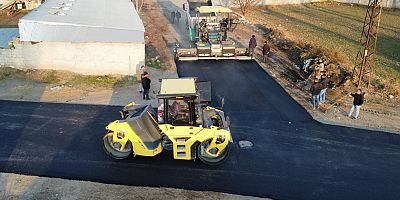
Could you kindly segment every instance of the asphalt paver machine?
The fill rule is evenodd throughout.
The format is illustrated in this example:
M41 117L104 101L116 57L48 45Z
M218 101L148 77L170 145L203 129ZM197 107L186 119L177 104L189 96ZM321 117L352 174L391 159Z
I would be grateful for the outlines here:
M228 154L229 145L232 140L231 134L229 128L229 118L227 118L222 110L208 106L211 99L211 82L196 83L196 78L180 78L178 79L163 79L161 82L161 89L157 96L158 104L158 108L154 109L149 105L139 105L132 103L125 106L121 112L121 119L111 122L106 128L107 132L103 138L104 149L112 158L121 159L127 158L131 153L134 156L155 156L164 150L168 150L172 151L174 159L187 160L194 160L198 158L206 164L213 165L220 164L227 158ZM202 92L198 88L203 88Z
M220 6L204 6L198 2L189 1L189 3L184 5L184 7L187 11L187 26L189 37L193 47L191 48L182 48L178 46L175 49L175 59L181 61L208 59L216 60L221 59L251 60L252 59L249 55L247 48L239 48L233 40L229 38L229 32L233 31L238 24L238 20L233 19L233 13L231 9ZM199 7L192 8L197 5Z

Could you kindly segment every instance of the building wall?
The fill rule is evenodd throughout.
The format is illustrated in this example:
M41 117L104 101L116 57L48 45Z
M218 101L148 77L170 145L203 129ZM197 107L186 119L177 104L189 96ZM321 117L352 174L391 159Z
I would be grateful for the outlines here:
M260 0L260 4L263 5L275 5L292 4L298 4L305 3L320 2L325 0Z
M260 0L260 5L276 5L293 4L297 4L308 3L317 2L328 1L326 0ZM389 8L400 8L400 0L382 0L383 2L383 6ZM369 0L333 0L337 2L348 3L353 3L357 4L368 5ZM215 5L230 6L234 6L232 2L234 1L232 0L212 0L214 6Z
M29 42L16 42L13 49L0 49L0 65L6 66L10 66L18 68L41 69L66 70L82 74L102 75L111 74L134 75L136 71L145 61L145 43L75 43L53 42L44 42L33 44Z
M383 0L383 7L392 8L400 8L400 0ZM368 5L369 1L370 0L335 0L336 2L351 3L366 5Z

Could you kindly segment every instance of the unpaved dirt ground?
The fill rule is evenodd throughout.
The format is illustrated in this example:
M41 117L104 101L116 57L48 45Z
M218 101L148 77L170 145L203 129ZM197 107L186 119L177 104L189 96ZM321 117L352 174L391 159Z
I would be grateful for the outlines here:
M168 17L167 13L171 13L164 8L162 4L155 0L147 0L143 6L140 16L142 19L146 30L145 34L146 40L146 49L147 63L153 59L159 59L161 62L161 68L173 71L177 69L174 61L173 52L173 48L176 42L178 42L177 36L178 35L175 30Z
M355 86L350 84L336 87L327 91L327 101L316 110L312 109L310 101L311 96L306 85L311 82L311 78L306 78L302 72L296 67L298 60L294 59L290 51L282 50L282 46L276 45L279 41L296 40L285 35L295 35L295 33L285 30L278 30L280 34L272 41L269 34L265 34L265 30L277 30L273 26L268 25L276 23L273 19L261 17L259 13L254 13L250 13L247 19L251 23L239 25L231 35L234 39L243 45L247 45L251 35L255 34L259 45L256 51L259 55L255 58L265 70L278 81L287 92L307 110L316 119L324 123L341 125L345 126L363 128L400 133L400 101L398 97L390 99L386 93L382 93L378 91L373 91L365 97L365 102L360 113L360 118L356 120L347 117L347 113L352 105L352 99L346 95L350 92L356 92ZM271 47L271 55L267 64L261 63L261 46L266 39ZM266 22L260 25L260 21Z
M23 72L25 77L15 76L12 75L0 80L0 99L6 100L35 101L63 103L94 104L117 105L125 105L131 102L157 105L155 94L156 95L160 88L160 84L159 80L163 78L177 78L176 72L147 67L146 71L150 74L150 78L152 81L150 93L151 100L147 101L142 99L142 94L138 92L139 84L134 77L120 77L97 76L93 77L83 76L74 73L63 71L41 70L36 70L29 72ZM0 68L0 72L5 69ZM50 76L52 79L48 80Z
M86 181L64 180L63 179L21 175L6 173L0 173L0 199L8 200L12 200L16 199L21 200L27 200L36 199L40 200L49 199L61 199L65 200L86 199L113 199L117 200L132 199L259 199L259 198L236 195L206 191L193 191L180 189L166 188L136 187L117 185L105 184Z
M8 10L0 10L0 28L16 28L18 27L18 23L19 19L26 15L29 11L24 10L22 11L17 12L14 16L7 16L7 14Z

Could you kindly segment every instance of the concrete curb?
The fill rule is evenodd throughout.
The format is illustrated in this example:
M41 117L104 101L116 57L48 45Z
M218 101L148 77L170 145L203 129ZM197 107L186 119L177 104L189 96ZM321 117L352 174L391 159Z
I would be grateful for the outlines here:
M313 118L315 120L323 124L330 125L340 126L352 128L368 130L373 131L377 131L389 133L394 134L400 134L400 131L389 130L387 129L382 129L371 127L360 125L350 125L345 123L335 122L323 119L317 116L310 114Z

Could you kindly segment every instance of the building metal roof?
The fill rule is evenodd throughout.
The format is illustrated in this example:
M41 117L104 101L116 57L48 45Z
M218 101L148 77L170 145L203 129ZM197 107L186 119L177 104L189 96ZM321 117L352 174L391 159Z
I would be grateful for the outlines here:
M38 42L44 41L55 42L98 42L127 43L135 42L144 43L144 25L134 7L133 3L129 0L48 0L37 8L33 10L19 21L20 40Z

